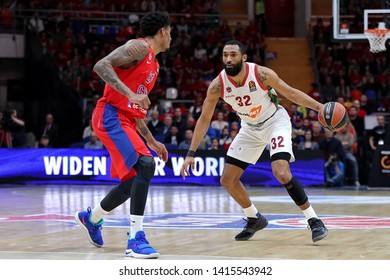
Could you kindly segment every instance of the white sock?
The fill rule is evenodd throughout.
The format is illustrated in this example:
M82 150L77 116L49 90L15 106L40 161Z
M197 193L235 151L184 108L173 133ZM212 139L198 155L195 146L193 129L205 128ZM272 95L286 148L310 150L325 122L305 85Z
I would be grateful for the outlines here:
M134 215L130 215L130 234L129 238L133 239L138 231L143 231L143 222L144 216Z
M95 224L100 222L104 217L104 216L108 214L110 212L103 210L99 202L99 204L96 207L92 209L90 219L91 222Z
M313 206L309 206L307 209L303 210L302 210L307 220L309 220L311 218L318 218L318 217L315 212L313 208L311 207Z
M250 207L246 208L243 209L243 210L245 214L248 218L254 218L258 217L256 215L258 212L257 208L253 205L253 202Z

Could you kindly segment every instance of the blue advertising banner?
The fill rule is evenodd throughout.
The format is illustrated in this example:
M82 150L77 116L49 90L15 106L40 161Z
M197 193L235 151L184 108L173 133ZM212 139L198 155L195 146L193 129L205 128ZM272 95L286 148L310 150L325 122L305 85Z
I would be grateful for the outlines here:
M117 183L118 179L110 178L110 171L111 158L106 150L68 149L0 149L0 183L17 184L89 184L93 185ZM196 167L193 173L184 181L180 175L180 171L186 151L169 151L169 159L166 163L155 157L156 165L155 176L152 180L152 184L159 185L220 185L219 180L222 174L225 161L225 151L198 151L195 159ZM291 171L304 186L322 185L324 181L324 162L322 152L310 151L295 151L296 162L291 163ZM242 180L245 185L262 186L280 186L279 182L273 176L268 152L264 153L255 165L250 165L244 173Z

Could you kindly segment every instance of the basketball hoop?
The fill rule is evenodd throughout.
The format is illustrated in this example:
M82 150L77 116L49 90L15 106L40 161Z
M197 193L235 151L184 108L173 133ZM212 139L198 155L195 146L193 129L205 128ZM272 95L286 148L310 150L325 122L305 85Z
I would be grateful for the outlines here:
M388 29L368 29L364 32L368 39L370 44L370 52L375 53L386 51L386 45L385 47L386 40L390 38L390 30Z

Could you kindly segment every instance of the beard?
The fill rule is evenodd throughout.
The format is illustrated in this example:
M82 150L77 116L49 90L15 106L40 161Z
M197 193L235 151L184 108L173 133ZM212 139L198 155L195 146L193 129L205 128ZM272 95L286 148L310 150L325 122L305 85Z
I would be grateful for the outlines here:
M233 76L235 76L239 74L242 68L243 64L242 60L240 63L236 64L229 63L231 64L228 64L234 67L227 67L226 68L227 64L225 64L224 68L227 74L227 75L235 77Z

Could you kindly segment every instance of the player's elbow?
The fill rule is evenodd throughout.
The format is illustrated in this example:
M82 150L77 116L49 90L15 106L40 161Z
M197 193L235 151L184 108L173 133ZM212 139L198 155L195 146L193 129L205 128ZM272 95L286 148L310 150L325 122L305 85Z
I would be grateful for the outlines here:
M96 71L94 72L99 73L100 69L101 69L103 64L102 60L99 60L93 67L93 71Z

